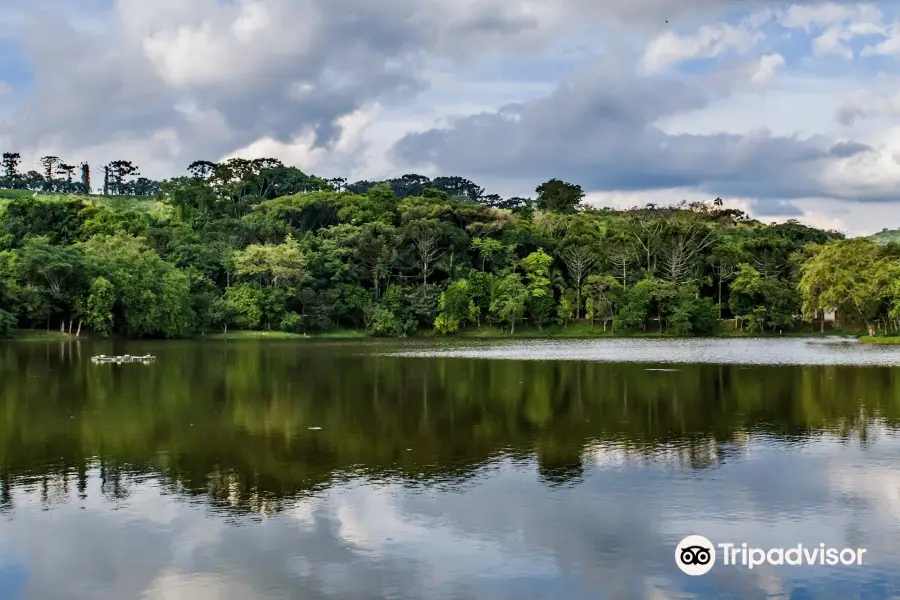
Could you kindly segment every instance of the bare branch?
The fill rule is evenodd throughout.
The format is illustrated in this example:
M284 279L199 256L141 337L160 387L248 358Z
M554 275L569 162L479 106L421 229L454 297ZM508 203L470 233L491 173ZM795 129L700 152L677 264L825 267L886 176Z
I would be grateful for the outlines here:
M687 283L695 278L699 255L718 238L718 232L702 223L692 222L676 236L670 245L662 250L661 255L664 266L664 275L666 279L677 284Z

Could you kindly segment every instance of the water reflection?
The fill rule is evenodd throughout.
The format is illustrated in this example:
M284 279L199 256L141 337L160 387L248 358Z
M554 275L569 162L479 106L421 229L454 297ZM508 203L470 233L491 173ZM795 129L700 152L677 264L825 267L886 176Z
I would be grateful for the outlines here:
M900 366L900 348L888 345L861 344L853 337L829 337L825 338L803 338L685 339L659 338L512 341L478 340L450 341L439 345L434 343L418 347L414 344L388 352L391 356L480 358L519 360L565 360L644 363L650 361L663 364L671 363L753 365L823 365ZM662 371L671 369L651 369Z
M0 598L16 598L18 584L28 598L617 598L728 597L889 598L899 586L900 446L894 433L899 415L897 370L879 367L679 365L678 370L647 371L648 365L397 357L391 344L144 344L122 349L33 345L0 346L0 508ZM680 574L671 559L676 541L690 533L766 547L803 545L866 546L872 562L863 568L794 567L720 570L693 580ZM87 362L92 353L145 353L160 357L155 365L97 366Z

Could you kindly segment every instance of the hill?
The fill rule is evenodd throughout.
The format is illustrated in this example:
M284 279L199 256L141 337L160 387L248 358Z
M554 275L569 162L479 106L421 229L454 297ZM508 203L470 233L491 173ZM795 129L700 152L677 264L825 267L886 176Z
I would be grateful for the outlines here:
M885 245L891 242L900 242L900 229L889 229L885 228L880 231L867 237L869 239L880 245Z
M784 333L810 328L796 317L834 273L833 264L863 280L872 275L859 264L877 265L883 249L861 239L839 243L844 236L795 222L763 224L717 201L644 206L625 210L582 206L581 186L554 179L539 185L536 199L487 197L477 189L466 195L449 178L441 191L414 177L369 186L363 193L291 173L277 179L224 165L219 175L202 173L165 182L166 196L92 195L14 190L3 192L0 214L0 334L19 328L158 338L241 330L323 333L352 330L385 337L455 332L484 325L504 328L512 336L521 329L574 325L625 334L711 335L717 332ZM817 259L806 251L810 244L829 247L812 281L802 281L801 262Z
M0 214L11 201L33 198L43 202L53 202L57 201L72 202L80 202L89 206L100 206L117 211L135 211L144 212L160 217L167 213L171 209L155 196L99 195L68 194L39 192L28 190L0 189Z

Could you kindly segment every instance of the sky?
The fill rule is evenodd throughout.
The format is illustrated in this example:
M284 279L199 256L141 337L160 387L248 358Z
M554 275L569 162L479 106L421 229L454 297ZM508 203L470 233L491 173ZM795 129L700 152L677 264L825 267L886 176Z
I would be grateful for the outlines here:
M0 150L21 152L25 168L36 168L38 157L52 153L71 163L132 160L146 177L181 176L192 161L271 156L319 176L377 180L409 173L463 176L502 196L533 196L536 185L555 177L582 185L591 204L618 207L720 198L765 222L790 219L859 236L900 225L900 4L745 0L209 0L4 0L0 5Z

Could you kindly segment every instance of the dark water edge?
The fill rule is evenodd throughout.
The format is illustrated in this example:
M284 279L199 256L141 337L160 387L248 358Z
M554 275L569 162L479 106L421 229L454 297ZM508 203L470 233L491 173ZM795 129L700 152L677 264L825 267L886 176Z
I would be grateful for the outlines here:
M889 598L900 593L900 442L900 351L895 348L789 340L598 340L529 342L169 342L0 344L0 598L681 598ZM747 569L716 567L708 576L691 578L677 570L672 556L679 539L691 533L766 547L819 544L867 547L868 564L857 567L788 566ZM88 358L97 353L155 354L154 365L91 365Z

